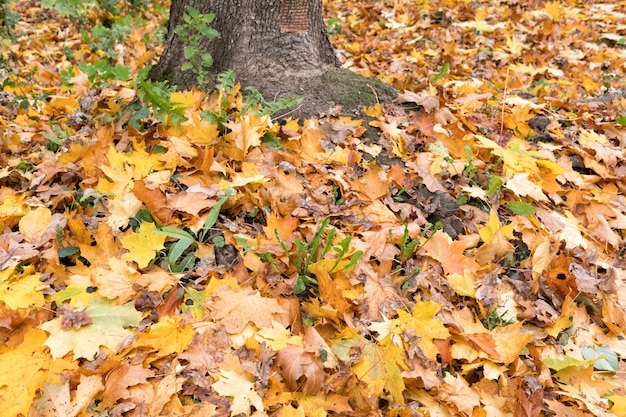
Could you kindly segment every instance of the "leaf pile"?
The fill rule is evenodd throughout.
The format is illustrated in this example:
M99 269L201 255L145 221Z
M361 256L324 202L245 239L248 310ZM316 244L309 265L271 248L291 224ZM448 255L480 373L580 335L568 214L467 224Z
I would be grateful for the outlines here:
M0 106L0 225L0 414L8 416L272 415L279 416L372 415L506 416L519 415L615 416L626 415L625 364L626 292L626 162L625 33L623 7L612 3L484 1L378 2L340 0L325 4L329 33L345 67L387 80L401 90L397 105L365 108L370 121L355 120L332 111L320 119L276 121L248 106L235 82L213 92L170 92L171 108L155 119L137 94L134 75L160 51L164 6L151 3L134 15L122 12L101 17L86 5L79 16L26 0L11 7L21 17L3 41Z

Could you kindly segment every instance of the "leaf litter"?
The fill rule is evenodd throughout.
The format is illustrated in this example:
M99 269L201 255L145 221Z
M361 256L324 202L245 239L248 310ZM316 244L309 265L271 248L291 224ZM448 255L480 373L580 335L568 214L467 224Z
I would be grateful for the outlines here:
M278 121L246 110L238 85L214 92L172 92L169 99L185 112L178 125L140 108L131 77L162 50L156 37L164 21L154 3L127 32L117 15L108 45L87 35L107 32L95 15L72 19L28 1L13 4L20 17L2 55L0 214L3 232L0 238L0 409L5 416L170 415L536 415L617 416L626 414L624 375L626 186L626 115L623 7L619 3L533 2L373 2L340 0L324 3L328 28L343 67L384 80L401 91L396 104L363 109L369 120L356 120L334 111L315 119Z

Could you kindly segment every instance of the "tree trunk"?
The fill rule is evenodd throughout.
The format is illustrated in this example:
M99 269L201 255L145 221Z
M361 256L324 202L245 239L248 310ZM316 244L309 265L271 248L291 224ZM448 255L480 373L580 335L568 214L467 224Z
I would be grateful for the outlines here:
M204 14L212 13L216 16L211 26L219 32L219 38L203 40L199 47L212 55L214 63L210 70L212 77L227 69L235 70L238 79L242 84L256 87L268 101L296 94L303 95L305 99L296 116L302 117L328 110L336 104L352 107L373 102L375 96L359 75L338 69L339 64L327 36L325 24L322 15L322 0L172 0L166 46L159 62L152 70L151 77L158 80L166 79L182 88L190 88L196 84L196 76L190 71L182 71L181 66L185 61L183 54L183 44L173 29L183 23L183 15L188 5L194 7ZM374 80L370 80L381 94L385 95L385 88ZM355 81L360 85L352 85Z

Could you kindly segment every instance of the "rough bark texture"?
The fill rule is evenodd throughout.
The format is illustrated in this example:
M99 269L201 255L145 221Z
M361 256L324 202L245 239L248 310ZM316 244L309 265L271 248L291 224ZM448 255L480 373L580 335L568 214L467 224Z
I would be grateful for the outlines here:
M167 40L164 52L151 74L153 79L167 79L179 87L188 88L196 84L195 75L189 71L184 72L180 69L183 62L183 45L173 29L183 22L182 18L187 5L194 7L204 14L211 13L217 15L212 25L220 34L218 38L205 40L200 47L213 55L214 65L211 69L213 76L227 69L234 69L241 84L255 86L268 101L296 94L303 95L305 99L301 106L291 114L297 117L311 116L328 110L336 105L342 105L347 112L364 104L372 104L377 96L387 99L393 94L392 89L375 80L368 79L338 68L338 62L326 33L326 27L322 17L322 0L172 0Z

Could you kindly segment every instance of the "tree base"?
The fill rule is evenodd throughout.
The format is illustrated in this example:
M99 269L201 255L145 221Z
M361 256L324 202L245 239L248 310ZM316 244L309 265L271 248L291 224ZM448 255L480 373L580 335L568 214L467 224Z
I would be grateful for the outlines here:
M298 95L303 96L303 101L298 105L273 115L276 120L289 117L301 119L316 117L333 110L340 106L340 113L344 115L363 117L362 108L378 103L390 103L398 92L394 88L376 79L363 76L348 70L337 68L328 68L315 73L308 71L296 74L286 74L279 79L247 80L240 80L243 86L250 85L256 87L267 101L275 101L283 97Z

